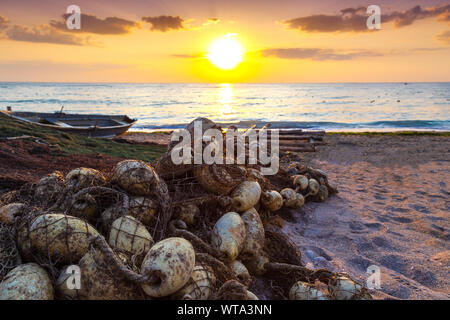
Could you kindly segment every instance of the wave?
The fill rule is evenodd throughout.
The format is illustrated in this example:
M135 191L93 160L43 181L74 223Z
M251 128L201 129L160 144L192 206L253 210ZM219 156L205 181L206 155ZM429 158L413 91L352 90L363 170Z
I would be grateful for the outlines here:
M66 99L20 99L16 100L0 100L0 103L15 104L47 104L70 105L85 104L93 105L118 104L124 104L120 101L115 101L102 99L100 100Z
M306 129L331 131L335 130L339 131L346 130L365 130L369 129L377 131L380 130L392 129L397 130L425 130L450 131L450 120L441 121L433 120L401 120L397 121L383 121L365 122L351 123L329 122L280 121L270 122L270 129ZM186 124L157 124L151 125L143 124L141 125L137 124L133 129L147 130L145 129L152 130L177 129L184 128ZM224 128L234 124L237 128L245 129L255 124L258 129L265 125L268 122L256 121L240 121L238 122L217 123Z

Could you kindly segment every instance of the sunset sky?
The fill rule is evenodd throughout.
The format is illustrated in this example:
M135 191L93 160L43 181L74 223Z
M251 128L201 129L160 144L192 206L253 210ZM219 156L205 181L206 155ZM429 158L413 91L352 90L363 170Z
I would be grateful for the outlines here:
M316 82L450 81L450 1L378 0L367 2L356 0L328 0L316 1L294 0L222 0L126 0L69 0L0 0L0 81L123 82L249 82L253 83ZM206 57L212 42L228 34L242 45L243 61L231 70L223 70L217 67ZM67 30L65 19L66 7L77 4L82 11L81 30ZM370 5L380 5L382 30L368 30L366 8Z

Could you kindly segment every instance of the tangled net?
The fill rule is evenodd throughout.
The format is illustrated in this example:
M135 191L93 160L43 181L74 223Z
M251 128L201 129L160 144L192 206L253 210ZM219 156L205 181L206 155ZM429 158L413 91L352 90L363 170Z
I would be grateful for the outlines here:
M0 276L0 282L5 277L7 273L21 263L21 259L15 242L15 238L14 229L5 225L2 223L0 223Z
M193 274L181 296L175 293L167 298L186 299L246 300L254 297L252 292L269 299L292 299L291 289L298 281L322 290L330 298L339 298L341 277L352 280L346 275L322 269L311 270L303 266L300 252L295 244L270 221L276 215L258 200L252 205L264 228L262 232L263 242L256 247L254 256L239 256L243 263L240 272L231 265L229 255L221 249L222 242L215 246L211 240L218 220L236 208L236 191L243 182L250 181L257 183L261 195L274 190L276 194L288 187L308 201L325 201L329 194L337 193L337 188L329 183L326 173L282 157L280 173L265 178L261 173L262 164L247 165L225 164L202 165L188 164L173 165L170 154L176 145L171 142L166 153L152 165L141 161L127 160L121 162L110 172L101 172L87 168L79 168L64 175L56 172L33 184L25 185L0 197L0 204L4 206L15 203L23 204L20 214L0 216L0 277L4 277L11 269L20 264L20 256L25 261L36 262L47 271L58 292L57 298L86 299L146 299L141 286L159 282L158 273L142 274L141 266L151 245L169 237L185 238L195 250L196 279ZM79 264L95 275L83 282L90 292L71 292L61 288L61 277L65 266ZM292 183L295 176L304 176L307 181L317 183L317 190ZM352 299L369 298L368 290L358 284L357 290L350 295ZM206 128L222 129L208 119L200 119ZM126 224L113 225L116 220L128 216ZM280 196L283 206L276 210L290 210L286 207L287 199ZM109 241L112 230L116 233L115 241ZM193 128L192 122L186 129L191 132Z

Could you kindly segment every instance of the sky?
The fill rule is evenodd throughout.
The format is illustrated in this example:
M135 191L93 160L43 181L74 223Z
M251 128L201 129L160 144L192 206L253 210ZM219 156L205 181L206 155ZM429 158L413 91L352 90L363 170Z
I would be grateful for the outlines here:
M368 2L356 0L328 0L316 1L294 0L221 0L97 0L0 0L0 81L73 82L141 82L164 83L234 82L255 83L350 82L383 82L450 81L450 1L376 0ZM232 70L222 70L207 59L208 49L214 41L230 34L243 47L243 60ZM66 25L67 7L76 4L81 10L81 30L69 30ZM381 12L381 29L368 29L366 22L369 16L366 12L369 5L377 5Z

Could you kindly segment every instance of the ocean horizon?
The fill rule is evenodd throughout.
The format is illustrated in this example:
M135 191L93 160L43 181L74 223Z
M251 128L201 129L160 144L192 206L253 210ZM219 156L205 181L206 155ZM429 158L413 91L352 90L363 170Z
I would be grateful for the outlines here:
M0 110L10 106L15 111L58 112L64 105L64 112L86 114L124 114L139 120L131 130L140 131L169 130L183 127L187 123L198 117L206 117L223 125L235 124L244 128L252 124L263 125L270 122L272 128L284 128L289 129L302 128L331 131L384 131L419 130L450 131L450 82L332 83L289 83L275 84L261 83L237 84L193 83L189 84L147 83L102 83L0 82Z

